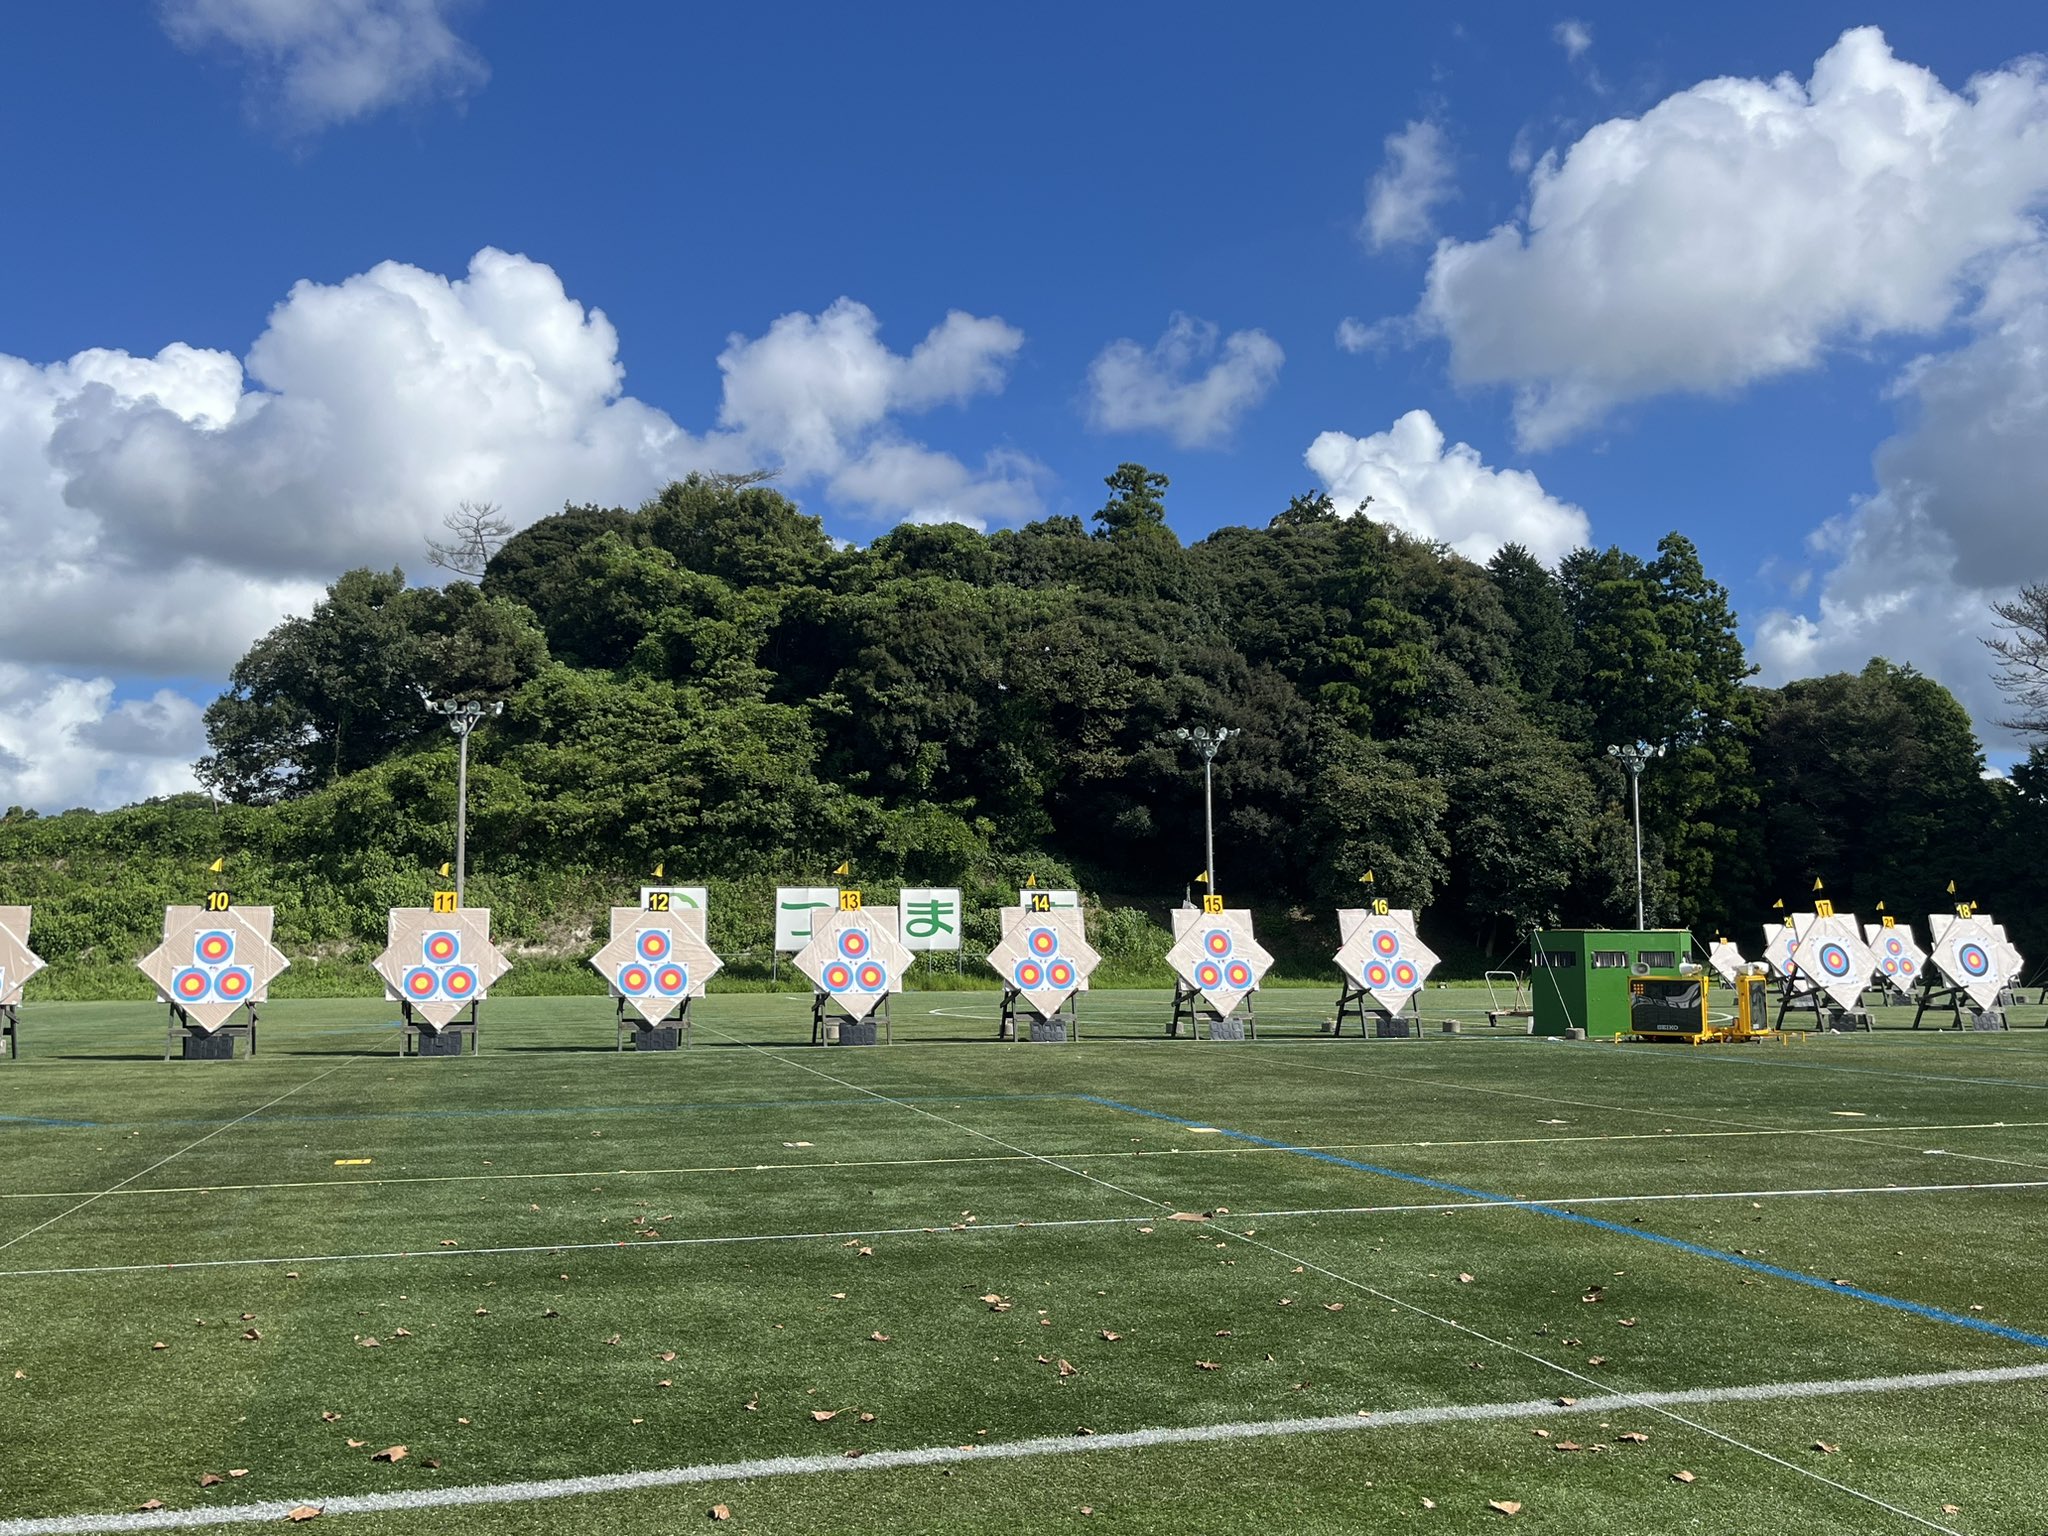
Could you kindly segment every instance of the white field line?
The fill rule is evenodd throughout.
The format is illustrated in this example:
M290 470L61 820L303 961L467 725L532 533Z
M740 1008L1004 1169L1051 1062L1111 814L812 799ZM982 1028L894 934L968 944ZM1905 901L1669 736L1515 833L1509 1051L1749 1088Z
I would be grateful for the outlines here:
M352 1262L394 1261L605 1251L611 1252L814 1241L1041 1231L1144 1224L1159 1220L1154 1210L1142 1215L806 1232L708 1235L678 1238L271 1256L10 1270L0 1271L0 1280L175 1272L203 1269ZM1541 1208L1563 1209L1644 1203L2028 1191L2048 1189L2048 1180L1933 1184L1646 1193L1563 1198L1478 1200L1246 1210L1231 1213L1239 1221L1310 1217L1431 1214L1449 1211L1496 1211Z
M0 1536L94 1536L279 1521L296 1505L312 1505L326 1517L537 1502L556 1499L795 1476L876 1473L897 1469L1121 1451L1537 1418L1584 1417L1729 1404L1789 1401L1998 1385L2048 1378L2048 1363L2015 1367L1588 1396L1567 1407L1552 1399L1450 1405L1337 1415L1152 1428L1084 1436L1051 1436L973 1446L938 1446L868 1453L856 1459L840 1454L793 1455L629 1472L369 1494L268 1501L219 1507L110 1514L80 1514L0 1520ZM1893 1512L1934 1530L1949 1530L1901 1509Z
M1083 1149L1048 1156L1095 1161L1172 1156L1232 1156L1429 1149L1473 1149L1611 1142L1838 1136L2048 1128L2048 1121L1971 1123L1796 1127L1647 1133L1602 1133L1586 1135L1351 1143L1293 1143L1283 1146L1233 1144L1147 1151ZM100 1192L101 1197L137 1197L476 1182L697 1175L952 1166L1037 1161L1032 1153L956 1157L846 1160L667 1167L560 1170L482 1174L363 1176L314 1180L128 1188ZM94 1191L0 1192L0 1201L76 1198ZM2014 1161L2012 1165L2047 1170L2048 1166ZM2006 1159L1980 1158L1985 1161L2012 1162Z
M2048 1171L2048 1164L2044 1164L1981 1154L1966 1153L1944 1148L1926 1149L1926 1155L1958 1158L1965 1160L2022 1168L2039 1171Z
M54 1225L80 1209L117 1192L215 1137L259 1115L277 1104L361 1059L360 1055L351 1055L341 1062L291 1088L233 1120L221 1125L103 1190L91 1193L73 1205L0 1244L2 1252Z

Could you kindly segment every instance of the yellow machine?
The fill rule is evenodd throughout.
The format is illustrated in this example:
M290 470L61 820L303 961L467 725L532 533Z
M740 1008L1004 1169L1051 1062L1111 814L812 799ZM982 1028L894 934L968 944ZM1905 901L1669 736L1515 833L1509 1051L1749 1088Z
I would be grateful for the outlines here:
M1717 1041L1741 1041L1783 1037L1768 1026L1768 984L1765 975L1744 973L1735 979L1736 1011L1732 1021L1724 1014L1718 1021L1709 1013L1710 975L1695 966L1677 970L1640 972L1631 978L1628 1039L1681 1042L1694 1045Z

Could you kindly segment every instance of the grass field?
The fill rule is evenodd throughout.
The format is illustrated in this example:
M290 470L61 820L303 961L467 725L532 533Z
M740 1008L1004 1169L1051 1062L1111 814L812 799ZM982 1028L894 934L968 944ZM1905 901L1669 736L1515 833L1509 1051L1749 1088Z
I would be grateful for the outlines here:
M1554 1042L1477 1030L1402 1042L1321 1036L1330 995L1268 993L1255 1045L1164 1040L1164 994L1093 993L1081 1044L996 1044L992 995L903 996L891 1048L812 1049L804 998L712 996L685 1052L617 1055L604 999L501 999L486 1006L482 1055L400 1061L388 1005L355 999L272 1004L253 1061L162 1063L162 1012L142 1004L49 1004L24 1010L24 1058L0 1066L0 1536L179 1527L319 1507L317 1528L374 1533L692 1529L720 1505L748 1532L1397 1531L2039 1533L2048 1522L2047 1031L2033 1006L2003 1035L1907 1030L1904 1010L1876 1033L1717 1049ZM1478 1014L1484 993L1431 993L1426 1018Z

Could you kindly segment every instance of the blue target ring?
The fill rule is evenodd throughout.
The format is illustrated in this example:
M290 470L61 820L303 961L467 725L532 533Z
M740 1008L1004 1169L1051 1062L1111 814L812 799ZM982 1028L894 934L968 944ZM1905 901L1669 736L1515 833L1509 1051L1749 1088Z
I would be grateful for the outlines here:
M1847 976L1851 969L1850 957L1841 944L1830 941L1822 944L1819 953L1820 965L1829 975L1838 979Z
M1989 973L1990 967L1989 957L1982 947L1973 942L1960 946L1957 952L1959 962L1963 970L1972 977L1981 977Z

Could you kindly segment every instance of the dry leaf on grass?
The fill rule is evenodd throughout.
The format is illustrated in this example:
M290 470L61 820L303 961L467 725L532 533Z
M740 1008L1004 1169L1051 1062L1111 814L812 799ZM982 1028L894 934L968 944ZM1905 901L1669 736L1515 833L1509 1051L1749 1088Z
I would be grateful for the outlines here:
M371 1460L395 1463L406 1458L409 1449L403 1444L390 1446L373 1454Z
M231 1478L239 1479L247 1476L250 1469L246 1468L239 1469L230 1469L228 1476Z
M1078 1369L1063 1357L1057 1361L1057 1368L1059 1376L1063 1378L1079 1375Z
M622 1335L617 1333L606 1338L603 1342L609 1346L619 1346L622 1342Z
M393 1337L409 1337L413 1336L410 1330L403 1327L400 1327L394 1330Z
M1345 1304L1340 1301L1324 1304L1324 1310L1335 1312L1343 1310Z
M339 1413L331 1410L322 1411L321 1417L322 1421L331 1423L340 1421L341 1416Z
M150 1499L137 1507L139 1511L148 1512L163 1509L164 1505L162 1501L157 1499Z
M1218 1362L1199 1360L1195 1362L1198 1369L1205 1371L1214 1371L1220 1369L1220 1365Z
M1686 1469L1672 1473L1672 1480L1684 1484L1691 1484L1696 1480L1694 1474Z
M457 1245L457 1239L444 1239L440 1240L440 1246L449 1247L453 1247Z
M209 1487L217 1485L225 1481L220 1475L210 1472L200 1476L198 1480L201 1487Z
M870 1246L863 1245L857 1249L857 1257L871 1257L874 1253L874 1249Z
M252 1312L245 1312L240 1315L240 1320L247 1322L256 1320L256 1315Z
M1588 1365L1595 1367L1604 1366L1607 1362L1607 1357L1595 1355L1588 1357Z
M1490 1500L1487 1505L1489 1509L1505 1516L1517 1516L1523 1507L1519 1501L1509 1500Z
M891 1341L891 1336L878 1331L874 1331L868 1337L870 1342L885 1343Z
M1464 1284L1468 1284L1473 1283L1475 1277L1471 1274L1466 1272L1462 1272L1457 1276L1459 1283Z
M1827 1454L1834 1454L1840 1451L1840 1445L1832 1444L1817 1440L1812 1444L1812 1449Z
M244 1331L242 1339L252 1341L260 1341L263 1336L259 1328L252 1327Z
M362 1448L368 1444L367 1440L350 1438L345 1441L349 1448L356 1449Z
M1099 1335L1102 1340L1109 1342L1116 1342L1121 1340L1122 1335L1112 1330L1105 1329L1100 1331Z
M479 1317L488 1315L488 1310L480 1305L474 1311L474 1315Z
M1426 1497L1421 1498L1421 1504L1424 1509L1434 1509L1436 1506L1435 1500Z
M1203 1214L1176 1211L1172 1213L1168 1219L1179 1222L1201 1222L1207 1219Z
M721 1503L713 1505L708 1513L711 1520L716 1521L726 1521L731 1519L731 1511L727 1505Z
M322 1512L320 1507L308 1505L298 1505L287 1511L285 1518L292 1523L302 1523L318 1517Z
M826 1422L836 1417L840 1410L810 1410L810 1416L814 1422Z
M1553 1450L1575 1452L1584 1449L1579 1443L1569 1440L1561 1440L1554 1443Z
M657 1382L657 1387L663 1389L668 1389L672 1387L672 1379L662 1379Z
M357 1340L360 1347L369 1348L381 1347L380 1341L375 1336L363 1336Z
M676 1351L666 1350L659 1353L658 1358L662 1363L671 1363L677 1359Z
M1636 1444L1648 1443L1650 1437L1647 1433L1637 1432L1622 1432L1615 1437L1620 1442Z

